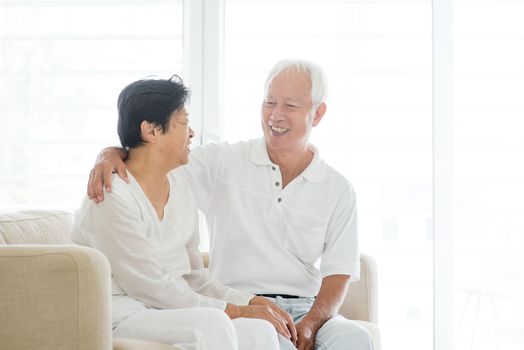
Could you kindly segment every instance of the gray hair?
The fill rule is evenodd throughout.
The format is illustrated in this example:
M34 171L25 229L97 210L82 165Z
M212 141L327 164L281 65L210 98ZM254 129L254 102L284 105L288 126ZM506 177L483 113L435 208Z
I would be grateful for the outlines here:
M265 94L267 94L270 85L274 78L280 73L285 70L290 69L300 72L306 73L310 79L311 83L311 96L314 108L318 107L321 103L325 102L327 94L327 80L325 74L320 66L312 62L301 59L284 59L275 64L269 73L266 80L265 87Z

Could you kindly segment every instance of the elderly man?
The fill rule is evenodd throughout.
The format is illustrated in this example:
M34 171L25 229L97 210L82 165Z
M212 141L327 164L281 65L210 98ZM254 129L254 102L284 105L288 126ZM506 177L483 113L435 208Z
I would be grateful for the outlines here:
M346 293L349 282L359 279L359 259L355 194L349 182L340 174L321 160L318 150L308 142L313 127L317 126L325 115L326 79L318 65L302 60L285 60L276 64L268 75L261 111L261 120L264 138L231 144L225 143L204 145L193 150L189 165L176 171L189 182L201 211L206 215L210 236L210 272L226 285L269 298L292 316L295 322L297 342L294 338L295 326L288 325L292 336L288 339L280 336L281 349L315 349L340 349L367 350L373 348L371 337L363 327L336 314ZM127 156L123 150L110 148L100 154L88 187L89 196L97 202L103 200L102 179L109 191L112 170L116 170L122 178L126 178L125 167L121 159Z

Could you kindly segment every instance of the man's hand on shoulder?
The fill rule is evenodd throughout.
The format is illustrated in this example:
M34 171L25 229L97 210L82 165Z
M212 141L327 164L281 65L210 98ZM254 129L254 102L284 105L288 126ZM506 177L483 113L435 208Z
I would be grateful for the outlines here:
M104 198L103 193L104 186L107 192L111 192L112 173L116 172L120 178L129 183L126 170L126 166L123 160L127 157L127 153L124 149L115 147L110 147L104 149L97 157L94 168L91 170L88 183L87 191L88 197L96 203L102 202Z

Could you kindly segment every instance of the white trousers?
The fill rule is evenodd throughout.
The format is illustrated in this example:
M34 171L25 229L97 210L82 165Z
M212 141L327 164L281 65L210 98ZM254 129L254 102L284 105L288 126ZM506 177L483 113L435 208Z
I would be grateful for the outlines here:
M135 313L119 323L113 331L113 336L120 338L131 338L154 341L177 346L183 350L209 350L213 349L234 350L280 350L276 331L272 324L265 320L241 318L232 320L221 310L209 308L188 308L186 309L162 310L148 309Z

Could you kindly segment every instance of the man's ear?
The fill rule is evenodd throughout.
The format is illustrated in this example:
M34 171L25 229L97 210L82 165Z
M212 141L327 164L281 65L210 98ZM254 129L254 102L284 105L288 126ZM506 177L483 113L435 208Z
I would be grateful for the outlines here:
M141 131L141 138L147 143L155 144L156 142L157 131L155 129L155 125L151 123L146 121L142 121L140 125Z
M316 109L315 114L313 120L313 127L317 126L325 114L326 112L327 107L325 103L321 103Z

